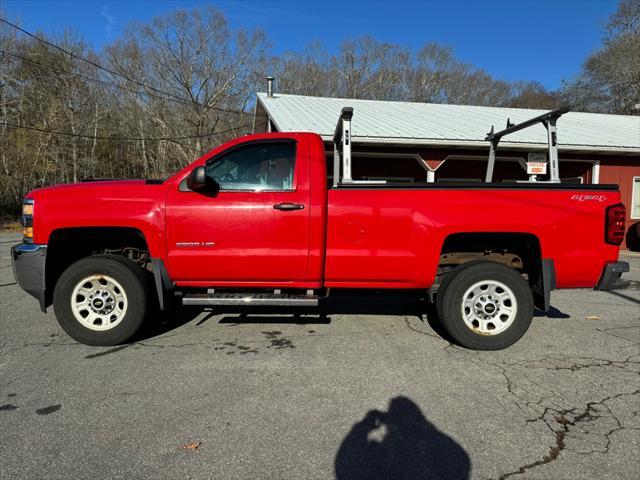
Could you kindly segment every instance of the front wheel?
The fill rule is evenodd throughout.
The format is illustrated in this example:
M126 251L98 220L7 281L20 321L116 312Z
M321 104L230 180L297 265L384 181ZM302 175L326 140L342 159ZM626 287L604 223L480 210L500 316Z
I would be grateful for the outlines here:
M527 332L533 316L534 308L533 296L529 286L517 271L509 267L493 262L480 261L461 265L446 276L438 291L436 305L443 328L462 346L477 350L497 350L505 348L515 343Z
M53 304L57 320L64 331L77 341L85 344L107 346L121 344L133 337L143 323L148 306L148 273L126 258L115 255L96 255L79 260L66 269L59 279L54 289Z

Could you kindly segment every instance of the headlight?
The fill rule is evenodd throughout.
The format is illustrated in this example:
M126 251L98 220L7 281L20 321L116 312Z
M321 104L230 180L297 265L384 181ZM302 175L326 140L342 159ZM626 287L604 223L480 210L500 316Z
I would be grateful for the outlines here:
M33 216L34 209L34 205L33 200L27 200L25 199L23 203L22 211L22 215L29 216Z
M26 243L33 243L33 225L34 203L34 199L24 199L22 209L21 223L23 227L23 241Z

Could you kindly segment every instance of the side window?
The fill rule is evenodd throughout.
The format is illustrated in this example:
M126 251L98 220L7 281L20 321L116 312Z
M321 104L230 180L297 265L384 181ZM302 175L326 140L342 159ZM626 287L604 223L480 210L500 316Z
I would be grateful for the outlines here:
M218 183L222 191L247 190L259 191L264 190L293 190L293 184L296 150L295 142L269 142L267 143L255 143L239 147L214 159L206 165L206 175Z

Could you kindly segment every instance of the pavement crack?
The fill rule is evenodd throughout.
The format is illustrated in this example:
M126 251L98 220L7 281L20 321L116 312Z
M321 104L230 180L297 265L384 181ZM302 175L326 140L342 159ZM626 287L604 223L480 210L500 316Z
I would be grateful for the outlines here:
M565 432L560 431L556 433L556 441L554 446L550 447L548 455L544 456L541 460L522 466L518 470L506 473L500 476L498 480L504 480L514 475L520 475L533 468L552 462L558 458L562 450L564 450L565 446L564 437L565 439Z
M598 332L606 334L622 340L624 340L633 344L634 345L640 345L640 341L631 340L631 339L621 336L611 332L611 330L634 329L638 329L637 325L632 327L622 327L606 328L602 329L598 328L594 329Z
M440 340L447 341L438 335L435 335L418 329L411 325L410 320L408 317L404 317L404 321L408 329L414 332ZM451 345L451 342L446 342L450 345Z
M504 480L512 476L522 474L529 470L556 460L565 449L577 454L608 453L611 442L611 435L625 429L638 429L634 427L625 427L618 418L605 403L624 396L634 396L640 394L640 389L633 392L626 392L612 395L598 401L589 401L581 412L576 408L571 408L558 411L547 407L543 413L538 418L527 420L528 422L542 420L555 434L555 442L549 449L548 454L536 461L523 465L517 469L501 475L497 480ZM606 416L614 421L616 426L603 434L606 440L605 446L601 449L594 448L587 452L580 452L567 448L566 440L576 428L589 436L589 432L582 425L595 422ZM560 425L560 430L554 429L550 422Z
M632 416L619 417L617 409L620 402L635 404L640 390L628 391L630 385L637 385L637 377L640 373L640 355L636 352L615 358L599 358L584 356L543 355L536 358L511 359L500 353L479 353L448 346L444 351L453 357L481 368L495 368L502 375L508 401L524 415L524 423L540 436L541 441L547 444L545 454L496 478L500 480L519 475L556 460L566 451L579 455L588 455L594 453L608 454L613 435L623 430L640 430ZM612 374L625 376L619 390L598 400L587 398L581 401L583 386L581 372L589 371L603 379L600 385L610 390L609 382L603 383L605 378L610 378ZM549 445L544 439L550 435L553 439Z

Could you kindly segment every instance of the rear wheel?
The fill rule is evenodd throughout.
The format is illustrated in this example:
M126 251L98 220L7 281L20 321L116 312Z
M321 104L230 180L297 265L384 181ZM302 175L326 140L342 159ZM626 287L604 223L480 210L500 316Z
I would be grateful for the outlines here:
M498 350L508 347L520 339L529 327L533 316L534 306L533 296L529 286L516 270L498 263L481 261L461 265L446 276L438 291L436 302L437 311L443 327L455 341L468 348L479 350Z
M96 255L79 260L66 269L59 279L54 289L53 304L57 320L64 331L79 342L90 345L116 345L127 341L138 331L144 320L149 304L148 290L149 286L148 273L126 258L114 255Z

